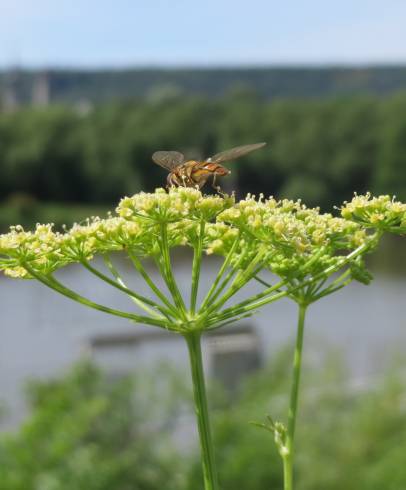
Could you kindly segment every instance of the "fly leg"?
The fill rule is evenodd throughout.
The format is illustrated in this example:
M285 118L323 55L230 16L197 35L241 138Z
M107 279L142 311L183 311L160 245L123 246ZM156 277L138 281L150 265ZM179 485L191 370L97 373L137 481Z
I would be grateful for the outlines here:
M167 177L167 183L166 187L168 191L171 187L174 187L174 184L172 180L172 175L170 172Z
M227 195L223 192L222 191L220 185L216 185L216 179L217 175L215 172L213 175L212 183L212 187L217 193L223 197L224 197Z
M173 187L178 187L182 186L182 183L184 179L180 180L178 176L174 173L171 172L168 176L167 179L167 189L169 189Z
M182 173L181 177L183 185L183 187L189 187L188 183L188 179L189 180L187 175L183 174Z

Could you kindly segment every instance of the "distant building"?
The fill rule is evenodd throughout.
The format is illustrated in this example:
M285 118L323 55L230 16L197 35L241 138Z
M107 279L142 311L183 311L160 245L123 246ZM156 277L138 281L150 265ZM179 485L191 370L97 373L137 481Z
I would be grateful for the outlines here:
M20 74L18 69L14 68L5 73L3 79L3 83L0 89L1 100L0 107L2 111L7 112L14 112L20 107L20 103L18 95L18 85Z
M13 112L25 105L30 104L35 107L47 107L50 103L50 78L49 73L45 71L37 72L31 75L28 75L18 68L12 68L3 74L2 81L0 84L0 111L7 112Z
M47 72L40 72L35 75L33 82L32 89L31 102L33 106L38 107L45 107L49 105L50 101L50 89L49 76Z

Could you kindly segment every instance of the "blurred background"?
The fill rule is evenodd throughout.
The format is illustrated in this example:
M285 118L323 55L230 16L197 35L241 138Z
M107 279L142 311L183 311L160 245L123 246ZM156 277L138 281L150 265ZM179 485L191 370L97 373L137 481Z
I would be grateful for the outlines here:
M167 2L96 1L0 0L0 231L18 222L28 228L39 222L54 222L58 228L114 208L121 197L165 185L166 171L152 163L150 154L159 149L178 150L193 158L203 158L237 145L266 141L268 147L230 165L233 174L222 182L223 188L243 196L247 192L301 199L328 212L357 192L390 193L406 201L406 4L401 0L324 3L320 0L290 3L261 0L190 3L182 0ZM0 490L123 490L193 489L201 487L185 348L179 340L84 309L37 284L0 278ZM388 239L369 262L376 279L370 287L355 284L313 306L309 314L301 421L298 430L298 490L369 489L401 490L406 487L406 378L403 352L406 340L406 254L403 240ZM230 330L205 338L204 351L210 384L222 488L256 490L281 487L281 468L269 434L247 424L268 414L284 417L295 321L295 306L283 300ZM61 272L61 280L100 302L129 309L126 301L74 266ZM180 284L188 284L190 262L175 256ZM209 285L218 265L215 260L205 263L202 291ZM134 288L144 288L137 277L133 277Z

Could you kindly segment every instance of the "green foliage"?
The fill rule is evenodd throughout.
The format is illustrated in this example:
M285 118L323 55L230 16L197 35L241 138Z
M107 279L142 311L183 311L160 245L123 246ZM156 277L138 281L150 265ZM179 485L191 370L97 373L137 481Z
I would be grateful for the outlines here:
M80 223L90 216L106 216L108 211L108 206L77 204L68 204L48 202L46 203L35 200L31 196L23 194L14 194L4 203L0 205L0 230L7 230L11 223L18 223L27 228L31 228L35 222L53 222L58 230L62 229L64 225L70 225L76 222Z
M147 395L142 382L125 379L113 382L101 376L99 372L89 364L79 364L69 375L58 381L32 384L30 390L30 400L33 412L29 419L16 434L3 436L0 441L0 489L5 490L154 490L159 488L172 489L178 488L175 451L165 452L165 433L162 429L167 421L168 414L161 412L158 416L156 408L148 406L156 401ZM173 404L165 406L172 417Z
M406 444L405 378L399 373L389 375L369 392L354 395L338 390L320 394L316 399L308 400L304 415L305 421L301 437L298 477L302 482L298 488L302 490L321 490L327 488L334 490L377 490L383 488L390 490L396 490L406 487L406 468L401 462L404 457ZM323 469L317 473L317 468Z
M113 381L105 378L93 367L86 364L78 366L67 376L57 381L33 383L29 389L32 415L16 433L0 436L0 490L195 490L201 487L201 468L197 450L186 455L168 443L167 438L179 409L190 395L185 388L183 380L166 368L158 371L152 376L141 376ZM386 375L383 381L366 391L353 392L347 388L347 375L336 356L327 348L324 359L305 366L297 439L298 444L296 480L297 490L398 490L406 486L406 469L403 463L406 444L405 380L398 370ZM251 421L263 422L269 412L275 420L282 420L286 410L292 354L289 350L278 354L267 368L246 379L239 392L234 392L230 398L218 389L212 393L214 422L213 427L222 490L263 490L267 488L282 488L281 462L270 432L252 425ZM195 457L186 481L181 476L191 461Z
M406 199L405 118L406 94L400 94L383 99L363 96L320 100L276 100L268 103L250 92L238 91L220 100L197 97L174 97L142 102L137 100L100 106L85 115L63 105L41 110L27 109L11 114L0 114L0 202L17 193L27 195L32 199L50 202L112 203L125 194L131 195L140 190L150 190L165 184L166 171L151 162L151 154L158 149L178 149L193 157L205 157L235 145L267 140L268 147L247 157L244 161L230 163L233 173L221 183L226 190L237 189L241 195L251 192L290 198L302 198L310 205L316 204L329 209L335 203L350 199L354 191L361 193L370 190L377 194L396 194L401 201ZM53 221L51 210L48 220Z

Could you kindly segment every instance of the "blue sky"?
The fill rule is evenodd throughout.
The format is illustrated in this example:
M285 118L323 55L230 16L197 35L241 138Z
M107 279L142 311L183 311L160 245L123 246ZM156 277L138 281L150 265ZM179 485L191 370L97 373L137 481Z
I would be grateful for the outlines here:
M211 65L322 64L348 63L357 64L406 62L406 0L309 0L305 1L241 0L131 0L0 0L0 67L18 64L35 67L52 66L75 66L88 67L144 65Z

